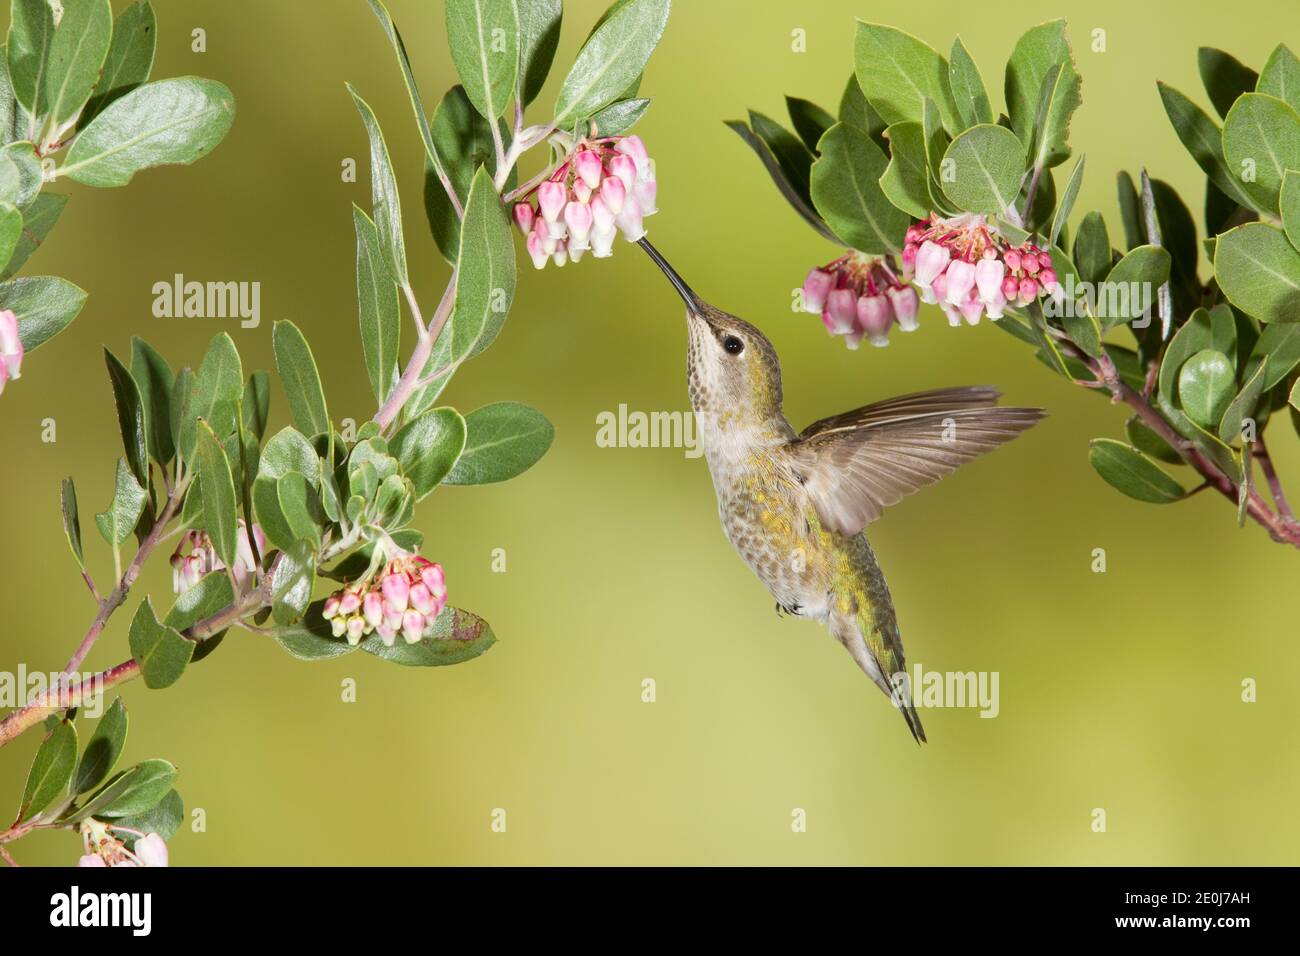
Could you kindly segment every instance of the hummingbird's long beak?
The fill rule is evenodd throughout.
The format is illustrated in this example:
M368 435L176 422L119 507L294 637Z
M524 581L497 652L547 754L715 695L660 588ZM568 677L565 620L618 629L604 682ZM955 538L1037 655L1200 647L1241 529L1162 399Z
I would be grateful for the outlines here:
M648 255L664 273L683 300L692 314L697 315L701 314L703 304L701 300L662 255L644 236L637 242Z

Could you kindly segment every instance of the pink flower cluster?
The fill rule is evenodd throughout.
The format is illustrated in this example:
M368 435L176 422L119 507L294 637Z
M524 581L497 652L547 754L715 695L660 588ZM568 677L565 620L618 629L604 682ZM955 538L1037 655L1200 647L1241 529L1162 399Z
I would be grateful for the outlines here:
M345 637L354 647L365 636L377 631L385 646L393 646L399 631L407 643L414 644L432 633L435 621L447 603L447 591L443 567L418 555L409 554L389 562L384 572L374 582L362 582L336 592L326 600L322 615L331 622L334 637Z
M79 858L78 867L167 867L169 863L169 853L166 843L158 833L141 834L137 831L111 825L92 818L84 822L81 827L85 853ZM136 835L133 850L128 850L123 842L111 830Z
M0 314L0 393L2 393L7 380L20 378L20 369L24 354L24 348L19 335L17 317L12 310L2 310Z
M577 262L588 249L595 258L610 257L616 234L621 231L628 241L634 242L645 236L644 218L656 212L657 185L654 166L640 137L633 135L582 140L547 179L536 187L534 198L517 202L512 209L515 223L526 239L526 247L537 269L544 268L548 260L562 267L570 260Z
M177 548L169 560L173 570L173 592L179 595L193 587L207 574L216 570L223 570L225 565L217 554L207 533L201 530L189 530L183 534ZM238 524L236 561L233 571L236 582L242 589L256 570L256 561L253 548L243 519L239 519ZM253 524L252 535L257 546L256 555L263 556L267 555L267 540L259 525ZM183 552L188 546L189 554Z
M904 332L917 329L918 296L882 259L851 251L839 259L810 271L802 287L802 306L806 312L821 315L824 326L830 334L843 336L849 348L856 349L864 336L876 347L889 345L888 333L895 321Z
M955 327L963 320L974 326L985 313L992 321L1002 317L1004 308L1027 305L1043 295L1053 293L1058 285L1049 252L1029 242L1014 248L982 214L964 214L947 220L936 215L908 229L902 259L903 274L912 278L926 303L938 303Z

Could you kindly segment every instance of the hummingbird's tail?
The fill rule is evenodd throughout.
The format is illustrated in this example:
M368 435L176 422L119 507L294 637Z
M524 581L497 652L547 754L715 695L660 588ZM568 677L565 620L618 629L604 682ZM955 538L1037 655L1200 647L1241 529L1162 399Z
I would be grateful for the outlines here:
M644 236L637 242L657 266L662 270L678 293L692 312L697 313L701 312L702 301L693 291L665 258Z
M900 711L911 733L918 744L925 743L927 738L912 699L901 642L891 612L885 615L874 615L868 608L866 614L851 614L834 611L828 616L828 625L831 632L849 652L859 666L890 699Z

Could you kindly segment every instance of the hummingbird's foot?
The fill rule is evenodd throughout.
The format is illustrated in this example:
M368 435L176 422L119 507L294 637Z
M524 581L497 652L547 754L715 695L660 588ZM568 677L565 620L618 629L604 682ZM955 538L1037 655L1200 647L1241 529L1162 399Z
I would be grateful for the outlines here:
M776 614L778 618L782 616L783 607L778 600L775 604L775 608Z
M790 606L786 606L777 601L775 607L776 612L778 617L782 616L783 612L788 615L798 616L803 606L797 603Z

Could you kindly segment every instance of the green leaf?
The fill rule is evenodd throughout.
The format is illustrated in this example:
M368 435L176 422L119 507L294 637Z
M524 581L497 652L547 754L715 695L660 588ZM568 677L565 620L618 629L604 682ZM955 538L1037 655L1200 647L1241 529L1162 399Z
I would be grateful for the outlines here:
M1033 125L1032 138L1026 143L1030 168L1050 168L1060 164L1070 155L1068 140L1069 125L1073 114L1081 102L1079 77L1069 59L1052 67L1045 78Z
M214 615L233 604L235 597L233 587L228 575L222 572L213 572L200 579L198 583L179 595L163 621L164 625L179 632L184 632L198 623ZM198 660L203 654L203 649L214 642L215 637L209 637L197 646L193 660Z
M764 114L751 110L748 112L751 129L768 146L785 176L805 201L809 200L809 177L816 147L811 151L800 139Z
M1246 420L1254 415L1256 407L1263 390L1267 363L1260 361L1252 374L1246 378L1240 390L1228 405L1218 425L1218 435L1225 442L1231 443L1242 438L1242 426Z
M1080 156L1072 172L1064 192L1056 208L1050 232L1049 245L1055 245L1067 223L1082 182L1086 156Z
M1161 396L1171 402L1174 398L1178 374L1183 363L1195 353L1212 347L1212 324L1208 310L1202 309L1196 310L1174 335L1165 349L1158 375L1158 391Z
M113 23L111 45L92 97L79 117L79 124L83 129L99 113L111 103L148 81L152 69L156 47L156 18L149 0L138 0L121 13Z
M1224 51L1209 47L1200 47L1198 51L1198 67L1204 87L1220 117L1225 117L1238 96L1255 89L1259 74Z
M89 98L98 80L109 49L113 27L113 16L109 0L61 0L63 10L50 46L48 66L45 77L46 97L54 129L61 129L77 116Z
M1287 170L1284 175L1279 200L1283 228L1293 248L1300 251L1300 172L1293 170Z
M865 97L855 74L851 74L842 93L837 115L840 121L854 126L870 135L879 144L887 125Z
M299 430L307 435L329 433L330 424L319 373L311 350L303 334L291 321L282 320L275 323L272 337L277 368L285 389L293 419Z
M122 698L118 697L100 719L92 736L85 748L76 772L72 790L73 795L86 793L96 788L109 776L123 749L128 729L128 717Z
M407 666L440 666L458 664L480 656L497 641L491 628L485 621L472 613L448 606L438 617L432 635L423 638L415 644L408 644L400 636L392 647L386 647L377 633L373 633L361 642L360 648L384 660Z
M310 541L301 540L293 547L283 552L276 565L272 578L272 615L277 624L288 625L302 618L310 602L315 574L315 558ZM287 476L281 483L291 480L292 476Z
M820 143L820 158L813 164L811 178L811 195L818 211L842 243L869 254L885 254L901 250L904 234L910 221L907 213L895 207L881 189L879 182L887 167L886 157L865 132L846 123L838 123L825 134Z
M23 217L21 212L14 206L6 202L0 202L0 262L7 263L13 254L20 240L23 226Z
M1253 197L1257 209L1276 211L1283 176L1287 168L1300 168L1300 115L1281 99L1261 93L1248 93L1239 98L1226 117L1222 133L1222 146L1228 167L1238 179L1243 190Z
M444 170L443 160L436 147L426 118L426 114L403 41L395 23L383 3L378 0L369 0L371 9L379 20L397 56L413 111L425 150L427 163L440 173Z
M493 122L503 114L515 88L519 58L519 32L512 0L446 0L446 26L452 58L470 101L485 118Z
M275 629L271 634L279 646L295 659L309 661L334 659L352 652L357 649L345 639L333 636L330 623L322 617L321 612L325 601L311 603L302 619L298 623Z
M1073 247L1073 257L1082 280L1096 284L1103 280L1112 266L1112 250L1105 222L1100 213L1095 211L1087 214L1080 223Z
M171 413L171 397L174 384L173 373L163 357L149 344L138 337L132 337L132 352L131 375L139 390L145 421L145 432L149 454L163 467L174 457L174 445L170 429Z
M1145 225L1136 187L1131 176L1124 170L1117 174L1117 195L1125 236L1125 249L1131 250L1147 241Z
M50 735L41 744L28 775L16 822L24 822L48 809L52 803L63 795L70 782L77 763L77 733L72 722L62 721L57 724Z
M90 186L113 187L126 185L138 171L160 165L191 164L214 149L224 138L233 123L236 108L232 92L220 82L196 77L180 77L144 84L108 105L76 138L58 174Z
M522 474L539 461L552 445L555 429L542 413L527 405L513 402L501 402L484 406L469 413L464 419L467 437L462 451L454 466L443 480L445 484L472 485L504 481Z
M398 285L404 286L408 283L407 264L402 227L400 198L395 177L382 131L372 109L349 84L347 88L365 125L370 145L372 200L372 212L380 240L380 245L391 276Z
M466 445L467 421L454 409L446 407L431 410L412 421L396 433L391 443L391 451L401 465L402 473L411 480L418 499L423 499L449 474Z
M52 10L47 0L14 0L11 9L11 20L7 41L7 55L9 78L15 98L25 111L37 117L43 117L47 111L45 79L55 27ZM36 131L31 129L26 135L34 136Z
M1108 329L1150 313L1158 288L1168 279L1171 259L1167 250L1151 245L1141 245L1128 252L1109 272L1102 288L1098 290L1098 318L1102 320L1103 328Z
M1062 18L1034 26L1019 38L1008 61L1005 74L1004 91L1012 130L1023 143L1063 141L1069 117L1069 111L1078 104L1080 81L1065 32L1066 24ZM1048 102L1058 103L1062 109L1047 112L1045 125L1039 123L1039 107L1044 101L1044 85L1051 78L1060 91L1047 92ZM1058 124L1063 114L1064 126ZM1035 135L1041 130L1045 136Z
M291 472L295 472L313 480L318 473L320 459L311 443L304 436L291 426L287 426L268 441L262 452L259 475L276 480Z
M51 277L19 277L0 283L0 309L13 311L18 317L20 338L26 352L32 351L62 331L80 312L86 299L86 292L64 279Z
M632 98L617 101L591 117L590 121L598 136L616 136L626 134L643 116L652 101L647 98Z
M356 261L358 301L362 347L367 373L377 401L382 405L396 380L400 341L400 309L396 288L383 262L376 228L368 216L354 204L353 214L357 245Z
M105 349L104 354L116 404L120 431L128 463L139 484L147 488L149 483L148 455L143 404L138 388L129 371L109 350Z
M642 73L666 26L670 4L669 0L622 0L608 14L583 45L563 83L556 102L554 124L561 129L584 117L592 115L616 100L625 98L626 92Z
M1184 464L1183 460L1175 449L1163 438L1136 416L1127 421L1125 427L1126 434L1133 446L1146 455L1161 461L1173 464Z
M112 802L98 811L102 816L118 818L143 814L154 808L170 792L177 773L176 768L166 760L151 759L142 762L129 772L129 783Z
M15 206L24 207L35 199L42 186L42 167L33 145L28 142L15 142L0 148L0 199Z
M176 628L159 623L153 610L150 598L146 597L137 610L130 627L129 644L133 659L137 662L147 688L158 689L167 687L178 681L194 655L195 642L185 639ZM140 812L133 810L124 812Z
M269 377L265 371L257 371L248 377L241 403L244 430L259 442L264 435L268 424L270 395L269 386Z
M1217 427L1233 397L1234 377L1232 366L1226 355L1212 349L1206 349L1196 353L1185 362L1179 372L1178 385L1179 400L1183 410L1192 420L1203 427Z
M742 120L724 121L757 155L781 194L800 216L822 236L833 242L839 242L838 238L829 230L819 214L812 208L809 198L801 193L794 183L789 180L776 157L766 142Z
M1300 253L1289 242L1281 230L1263 223L1247 223L1220 236L1216 246L1214 261L1215 277L1224 294L1233 305L1265 323L1300 321Z
M316 548L320 548L325 517L318 493L305 476L295 472L291 472L279 478L276 484L280 510L294 538L300 543L307 543Z
M96 524L105 541L112 545L119 545L129 537L136 527L144 510L148 496L146 491L137 480L124 459L118 459L114 498L107 510L95 516Z
M945 153L943 163L946 174L941 184L945 193L961 210L1000 216L1015 205L1025 171L1024 148L1014 133L1004 127L993 125L980 125L967 130L954 139Z
M815 152L821 136L837 122L836 117L809 100L788 96L785 97L788 112L795 130L807 150Z
M7 264L0 273L0 279L7 279L16 273L38 249L57 222L68 200L67 195L51 194L40 194L22 212L21 230L16 244L7 260Z
M1226 195L1242 205L1254 209L1254 204L1228 166L1224 154L1220 130L1211 118L1180 91L1163 83L1157 83L1158 89L1166 112L1179 137L1194 159L1215 185Z
M960 128L957 109L949 82L948 63L933 49L912 35L891 27L858 21L855 43L855 71L858 82L867 100L887 124L922 120L926 98L932 99L939 108L945 129L954 130Z
M484 166L494 175L496 171L496 155L490 127L469 101L463 88L458 85L451 88L443 98L432 119L432 134L439 153L443 158L449 182L462 207L468 196L473 177L479 166ZM460 218L435 172L427 162L424 197L426 214L435 240L445 259L454 265L459 246ZM509 134L503 127L503 137Z
M197 419L203 419L221 440L235 430L237 406L242 396L244 384L241 361L233 341L227 333L218 333L211 341L207 352L194 379L193 391L188 402L183 404L177 447L185 461L192 460L197 444ZM179 379L173 394L180 394Z
M884 134L888 142L890 161L879 182L882 191L892 204L915 218L924 219L929 216L933 205L930 192L930 177L925 145L924 131L920 123L906 122L892 125L886 129Z
M949 80L961 129L994 122L994 118L987 93L979 70L961 39L956 37L949 54Z
M480 168L473 179L461 232L454 310L449 329L452 362L460 363L486 349L496 337L504 323L514 295L516 282L516 263L508 218L486 170Z
M78 508L75 486L71 477L63 479L61 487L61 506L64 531L70 548L79 566L84 570L85 566L81 537Z
M1251 358L1262 357L1266 358L1266 369L1263 388L1266 392L1282 381L1300 362L1300 324L1273 324L1264 328L1251 354Z
M517 80L517 99L526 106L532 102L541 91L552 64L559 40L562 17L562 0L516 0L515 4L519 33L519 66Z
M155 833L168 841L175 835L184 819L184 804L178 792L173 788L152 808L139 814L133 814L117 818L113 825L146 834ZM129 850L134 850L136 837L127 832L118 831L121 838Z
M1258 93L1268 94L1286 102L1296 111L1300 113L1300 62L1288 47L1280 43L1270 55L1258 79L1256 89Z
M237 498L229 460L220 443L206 422L200 421L197 451L197 468L203 507L203 526L219 556L228 569L235 566L237 551Z
M1090 443L1089 460L1093 467L1106 482L1128 496L1141 501L1160 504L1174 502L1187 494L1182 485L1155 463L1130 446L1112 439L1095 439Z

